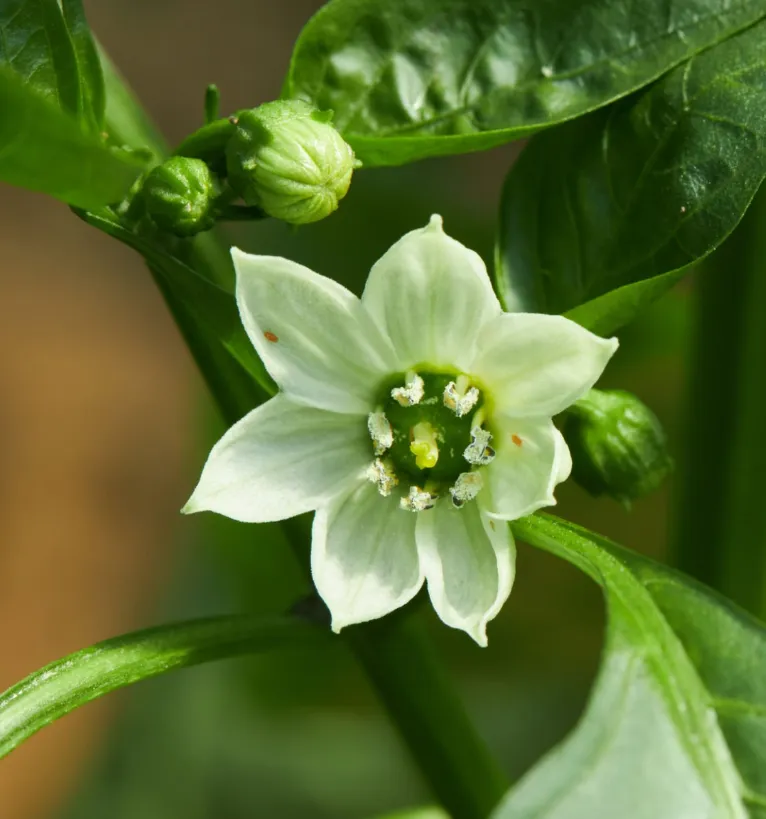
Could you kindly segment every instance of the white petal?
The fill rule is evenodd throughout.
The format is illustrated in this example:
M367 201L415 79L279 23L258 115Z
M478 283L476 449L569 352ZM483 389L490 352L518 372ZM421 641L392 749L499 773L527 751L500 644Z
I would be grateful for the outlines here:
M489 280L484 264L478 255L443 233L441 217L434 216L427 227L407 233L373 266L361 300L384 334L390 338L399 357L402 369L423 363L464 370L473 359L478 331L486 321L502 312Z
M250 339L269 372L283 391L301 403L342 412L370 411L381 379L397 369L392 349L383 338L356 296L336 282L284 258L250 255L234 248L232 255L237 274L237 301L242 321Z
M373 483L365 482L348 495L337 499L317 512L313 524L311 562L313 579L319 594L331 610L333 631L338 632L345 626L378 618L400 607L413 598L423 583L415 542L416 515L400 510L398 496L382 497Z
M571 474L572 466L572 459L570 451L564 437L557 427L554 433L556 437L556 463L557 465L554 486L567 480Z
M550 419L511 419L501 416L495 418L494 436L491 442L496 451L496 457L483 471L486 486L479 497L479 502L486 513L493 517L504 520L515 520L539 509L556 503L552 493L555 485L561 481L560 473L568 472L566 461L568 448Z
M229 429L213 448L204 467L199 483L183 512L213 511L243 522L263 522L281 520L315 509L340 493L348 490L364 473L372 457L365 416L336 413L296 404L281 393L254 410Z
M437 614L447 625L464 630L480 645L487 645L486 625L497 614L510 593L515 573L515 546L507 523L493 520L482 514L476 502L467 503L462 509L456 509L442 499L432 510L418 513L416 535L421 565L426 577L430 596Z
M587 392L599 378L618 346L617 338L602 339L564 317L524 313L500 315L483 327L479 341L479 351L471 367L470 373L482 381L499 407L505 412L516 417L550 417L564 410Z

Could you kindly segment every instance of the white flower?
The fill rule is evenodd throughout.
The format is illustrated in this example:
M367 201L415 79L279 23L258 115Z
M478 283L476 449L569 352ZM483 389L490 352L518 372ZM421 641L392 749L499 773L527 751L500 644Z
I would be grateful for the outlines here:
M283 258L249 255L233 249L239 309L246 331L281 392L234 425L213 448L185 512L211 510L243 522L276 521L314 510L311 570L318 591L331 611L334 630L383 616L411 600L426 581L435 611L446 624L464 630L486 646L486 626L508 597L514 577L515 549L507 522L554 504L553 489L572 469L569 451L551 418L577 400L597 381L617 346L617 339L603 340L561 316L502 312L480 257L443 233L441 217L433 216L428 226L405 235L373 266L361 300L334 281Z

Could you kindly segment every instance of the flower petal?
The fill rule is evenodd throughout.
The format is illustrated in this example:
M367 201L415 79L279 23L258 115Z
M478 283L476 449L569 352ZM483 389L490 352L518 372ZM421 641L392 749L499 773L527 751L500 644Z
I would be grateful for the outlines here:
M571 453L563 435L558 428L555 428L556 446L556 462L557 466L554 486L567 480L571 473L573 464Z
M476 358L469 372L483 382L503 411L516 417L550 417L564 410L588 391L599 378L618 346L617 338L602 339L562 316L522 313L500 315L482 329Z
M440 216L433 216L428 226L408 233L388 250L372 268L362 298L363 303L383 333L390 338L399 357L401 370L421 363L465 369L473 358L477 335L483 323L503 312L492 288L484 264L478 255L444 233Z
M415 542L415 515L399 509L398 496L382 497L374 485L366 481L349 494L338 498L317 512L313 524L311 562L313 579L319 594L331 610L333 631L338 632L345 626L378 618L402 606L415 596L423 582Z
M242 321L250 339L269 372L283 391L300 403L341 412L366 412L372 407L381 379L398 368L389 342L383 338L355 295L337 283L287 259L276 257L250 255L233 248L232 255L237 274L237 301Z
M211 451L198 484L182 512L213 511L243 522L263 522L281 520L315 509L357 482L372 458L371 446L366 427L366 419L359 415L342 414L300 405L280 394L251 412L226 432Z
M510 593L515 574L515 545L508 525L485 516L474 501L457 510L443 499L432 510L418 513L416 536L421 566L425 574L432 603L438 615L447 625L464 630L480 645L487 646L486 625L497 614Z
M568 476L571 460L567 463L569 451L560 434L550 419L512 419L502 416L495 418L494 433L491 444L496 451L495 459L482 470L485 477L485 488L478 497L478 501L486 513L495 519L514 520L556 503L552 493L555 485Z

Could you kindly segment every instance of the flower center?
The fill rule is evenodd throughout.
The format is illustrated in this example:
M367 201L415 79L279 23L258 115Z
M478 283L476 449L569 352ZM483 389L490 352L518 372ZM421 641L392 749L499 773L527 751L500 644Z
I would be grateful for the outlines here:
M478 387L465 375L420 370L395 377L382 388L377 410L369 415L368 426L375 458L368 475L383 495L390 495L401 483L401 507L413 511L429 510L441 496L451 496L453 505L459 507L476 497L484 484L479 468L493 459L494 451L490 445L491 433L482 426L485 414L483 407L484 399Z

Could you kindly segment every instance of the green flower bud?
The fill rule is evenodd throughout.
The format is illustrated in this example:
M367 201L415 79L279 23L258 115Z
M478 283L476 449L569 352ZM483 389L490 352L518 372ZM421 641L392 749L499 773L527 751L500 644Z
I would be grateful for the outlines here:
M227 167L230 186L247 204L257 206L269 215L292 224L306 224L325 218L337 209L339 201L347 193L356 163L352 149L330 123L332 112L321 112L301 100L273 101L238 114L236 130L227 147Z
M143 186L143 194L147 212L156 225L162 230L184 237L192 236L213 227L215 220L215 203L217 192L215 178L203 160L177 156L169 159L149 172Z
M567 412L567 420L563 431L573 459L573 478L592 495L606 494L617 500L627 503L654 491L672 469L672 461L667 451L665 434L655 414L634 395L623 391L607 391L591 390L585 397L574 404Z

